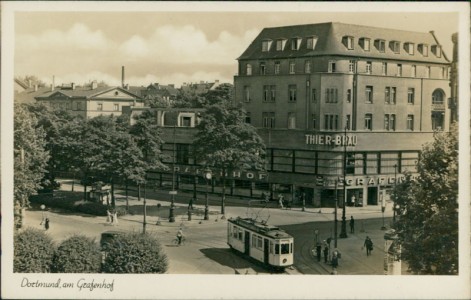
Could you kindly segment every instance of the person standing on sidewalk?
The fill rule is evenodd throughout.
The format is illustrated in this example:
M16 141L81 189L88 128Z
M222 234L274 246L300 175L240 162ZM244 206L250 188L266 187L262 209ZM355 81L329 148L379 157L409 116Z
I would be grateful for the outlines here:
M316 246L316 251L317 261L320 262L321 260L321 256L322 248L320 243L318 242Z
M329 248L327 243L324 239L324 250L323 248L324 259L325 263L328 263Z
M338 260L339 256L338 258L337 251L334 251L332 255L332 262L331 260L332 266L332 274L335 275L337 274Z
M354 233L354 220L353 216L351 216L350 223L350 233Z
M282 210L284 208L283 203L283 198L284 198L282 194L279 194L278 196L279 206Z
M49 222L50 222L48 218L46 218L45 221L45 230L47 231L49 228Z
M188 210L191 210L189 209L193 210L193 203L194 199L192 198L190 198L189 205L188 206Z
M373 248L373 243L371 239L367 236L364 243L364 247L366 248L367 257L368 256L370 255Z

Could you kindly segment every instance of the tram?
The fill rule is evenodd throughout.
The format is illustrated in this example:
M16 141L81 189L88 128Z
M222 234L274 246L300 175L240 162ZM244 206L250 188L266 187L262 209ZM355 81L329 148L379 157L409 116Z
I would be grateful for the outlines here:
M292 236L277 227L268 225L263 222L258 222L251 218L244 218L239 217L228 219L227 238L227 242L230 248L260 262L264 265L277 270L282 270L293 265L293 246L294 240Z

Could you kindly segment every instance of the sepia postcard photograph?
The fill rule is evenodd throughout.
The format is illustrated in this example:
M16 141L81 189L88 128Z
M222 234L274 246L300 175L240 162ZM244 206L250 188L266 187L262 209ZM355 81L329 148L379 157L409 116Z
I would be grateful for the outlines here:
M471 298L470 232L470 4L463 2L197 2L119 1L1 1L1 269L1 299L467 299Z

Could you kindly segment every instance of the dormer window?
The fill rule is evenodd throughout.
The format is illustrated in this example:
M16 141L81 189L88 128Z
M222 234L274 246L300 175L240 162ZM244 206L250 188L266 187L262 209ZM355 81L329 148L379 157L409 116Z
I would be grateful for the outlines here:
M380 39L376 39L374 43L375 45L375 46L379 52L384 53L385 51L385 40Z
M406 42L408 43L404 43L404 50L410 55L414 55L414 44L412 43Z
M342 42L347 49L349 50L353 50L354 48L354 38L351 36L345 36L342 38Z
M251 64L247 64L246 67L246 75L250 76L251 74L252 76L252 66Z
M432 45L431 48L432 53L434 53L439 59L441 56L441 46L439 45Z
M368 38L360 38L359 41L360 46L361 46L364 51L370 51L370 39Z
M426 44L419 44L418 46L418 50L423 56L427 57L428 55L428 45Z
M297 38L292 38L291 41L291 50L299 50L302 39L303 38L295 37Z
M307 43L307 49L312 50L314 50L316 46L318 38L317 36L310 36L312 37L308 37L306 41Z
M285 39L278 39L276 42L276 51L283 51L287 40Z
M400 42L396 41L390 41L389 46L391 50L395 53L400 53Z
M262 41L262 52L268 52L272 43L272 40L266 40Z

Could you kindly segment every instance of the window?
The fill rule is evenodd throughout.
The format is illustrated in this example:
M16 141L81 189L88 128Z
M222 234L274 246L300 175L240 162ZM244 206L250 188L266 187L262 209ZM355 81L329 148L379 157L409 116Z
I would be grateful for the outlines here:
M444 95L442 91L437 89L437 90L434 91L432 95L432 104L437 104L442 105L444 102Z
M250 112L246 112L245 117L245 123L250 124L251 124L251 114Z
M76 110L81 110L82 109L81 106L81 102L76 102Z
M260 75L265 75L266 73L266 66L265 62L261 62L260 65Z
M344 44L346 48L350 50L354 49L354 38L351 36L344 36L342 39L343 44Z
M300 38L295 38L291 39L291 50L299 50L299 49L301 42L302 39Z
M349 71L350 73L354 73L355 71L355 61L353 60L349 60Z
M385 40L378 39L376 40L375 41L375 46L379 52L384 53L385 51Z
M371 74L372 72L372 63L371 61L367 61L366 64L366 72L367 74Z
M372 128L372 114L365 114L365 130L370 130L371 132Z
M305 66L304 70L305 68L305 73L309 73L307 74L311 73L311 61L307 60L305 62Z
M329 61L328 69L329 70L327 71L331 73L336 72L336 61Z
M284 48L286 43L286 39L278 39L276 42L276 51L282 51Z
M395 131L395 114L385 114L384 125L384 129L388 131Z
M447 77L447 69L445 67L441 67L441 77L442 79L446 79Z
M350 103L352 99L352 91L351 89L347 89L347 103Z
M316 89L312 89L312 93L311 98L312 98L312 102L315 103L317 102L317 91Z
M295 74L295 62L291 61L289 64L289 73L291 74Z
M272 43L272 41L270 40L265 40L263 41L262 42L262 52L268 52Z
M360 45L363 49L365 51L370 51L370 39L368 38L360 38Z
M396 41L391 41L389 44L391 50L395 53L400 53L400 42Z
M407 115L407 130L409 130L413 131L414 129L414 115Z
M328 103L337 103L338 101L338 92L337 88L326 88L325 93L325 102Z
M347 114L346 117L346 127L349 131L351 128L350 126L351 118L350 114Z
M244 100L245 102L249 102L251 101L250 94L250 86L244 86Z
M270 88L270 97L272 102L275 102L276 100L276 87L275 85L271 85Z
M251 64L247 64L246 67L246 75L250 76L251 74L252 76L252 68Z
M432 45L431 48L432 53L434 53L439 59L441 56L441 46L439 45Z
M297 86L295 85L290 85L288 86L289 96L289 102L296 102L297 98Z
M290 252L290 244L288 243L284 243L282 244L281 245L281 254L289 254Z
M412 43L404 43L404 48L406 52L410 55L414 55L414 44Z
M309 37L308 36L306 45L307 49L314 50L316 46L318 38L315 36L311 36L313 37Z
M263 102L275 102L276 100L276 86L274 85L264 85L263 88Z
M98 103L97 105L97 109L98 111L102 111L103 109L103 104L102 103Z
M416 65L412 65L411 68L411 77L416 77Z
M390 94L391 88L389 87L385 87L385 103L390 104Z
M408 88L408 102L406 103L410 104L414 104L415 93L415 89L413 88Z
M266 128L274 128L275 126L275 116L274 112L264 112L262 113L263 127Z
M396 87L391 87L391 99L390 104L396 104Z
M316 129L317 127L317 125L316 114L311 114L312 129Z
M113 107L114 112L115 111L119 111L119 104L114 104Z
M188 116L182 116L181 119L181 126L184 127L191 127L191 124L192 118Z
M398 77L402 76L402 64L397 64L397 72L396 76L400 76Z
M330 114L326 114L324 118L325 124L324 130L337 130L338 128L338 115Z
M423 56L427 57L428 55L428 45L426 44L419 44L418 46L418 50Z
M366 103L373 103L373 87L371 86L366 86L365 93L366 91L366 99L365 97Z
M280 63L278 60L276 63L275 61L274 68L274 74L279 74L280 72Z
M70 110L71 105L70 107L70 103L67 102L66 105L66 110Z
M387 75L387 66L388 66L386 62L382 62L382 75Z
M296 127L296 116L294 112L290 112L289 114L288 112L288 129L295 129Z

